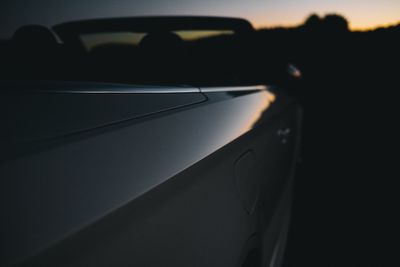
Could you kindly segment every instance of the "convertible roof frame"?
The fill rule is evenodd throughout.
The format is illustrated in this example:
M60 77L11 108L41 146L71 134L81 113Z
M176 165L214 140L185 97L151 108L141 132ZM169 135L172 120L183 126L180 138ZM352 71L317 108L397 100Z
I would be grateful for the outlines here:
M65 42L73 41L81 34L95 33L113 31L135 31L139 32L166 31L193 30L233 30L235 34L250 33L254 32L254 28L249 21L243 19L223 17L197 16L148 16L144 17L135 17L109 18L85 20L67 22L53 26L53 29L60 38Z

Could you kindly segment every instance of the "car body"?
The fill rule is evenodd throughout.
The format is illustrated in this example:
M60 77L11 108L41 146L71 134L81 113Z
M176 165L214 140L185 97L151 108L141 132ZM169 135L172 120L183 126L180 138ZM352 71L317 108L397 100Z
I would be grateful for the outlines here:
M206 82L191 78L188 84L177 78L195 71L177 73L173 81L165 81L165 72L171 75L172 63L156 58L148 59L153 63L155 82L151 83L152 73L136 71L119 75L128 65L112 65L113 58L105 60L107 67L104 73L93 62L88 63L86 54L75 37L91 28L83 25L95 25L96 31L121 29L121 25L148 27L161 22L170 31L180 27L233 30L234 36L253 32L249 23L239 20L218 18L143 18L139 19L102 20L68 23L54 27L54 31L65 46L86 59L61 66L63 72L73 66L79 69L77 77L90 65L95 74L89 78L61 80L52 76L47 79L4 79L0 82L1 94L0 112L3 122L0 157L1 201L1 266L279 266L282 259L288 230L294 173L299 150L302 110L296 99L289 91L277 86L232 83L231 79L217 82L211 78ZM102 77L112 69L113 73L107 79ZM167 72L156 68L162 63L162 70L171 65ZM142 75L147 77L141 84L137 82Z

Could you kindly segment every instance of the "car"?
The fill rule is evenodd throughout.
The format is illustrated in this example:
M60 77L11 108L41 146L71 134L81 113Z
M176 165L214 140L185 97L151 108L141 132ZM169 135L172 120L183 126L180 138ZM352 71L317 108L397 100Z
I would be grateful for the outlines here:
M279 84L267 84L250 73L251 50L245 40L252 37L255 29L243 19L207 17L143 17L75 21L56 25L52 30L36 25L23 26L3 48L8 60L0 82L0 111L2 123L0 162L0 205L2 212L0 266L281 266L290 220L293 186L301 139L302 109L293 93ZM233 57L239 50L244 55Z

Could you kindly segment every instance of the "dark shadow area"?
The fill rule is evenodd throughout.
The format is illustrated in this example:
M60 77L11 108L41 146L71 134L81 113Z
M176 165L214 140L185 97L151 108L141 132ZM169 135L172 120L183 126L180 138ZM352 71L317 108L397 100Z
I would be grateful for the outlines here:
M396 166L398 145L398 98L397 94L399 66L400 25L366 32L350 32L343 17L332 15L322 18L314 15L309 17L305 24L297 28L268 30L259 32L263 39L278 40L278 45L290 54L290 59L302 69L304 76L302 84L297 92L304 106L304 124L302 161L296 183L293 220L286 266L394 266L400 262L397 256L398 221L396 211L400 202L397 191L397 178L399 174Z
M298 97L304 108L304 127L302 157L296 182L293 218L285 266L394 266L400 262L397 256L399 199L398 194L398 109L400 25L363 32L349 31L347 20L339 15L318 16L313 14L300 26L292 28L280 28L256 30L245 21L213 18L145 19L115 19L74 22L58 25L51 29L33 25L21 27L10 40L0 40L1 79L24 79L89 81L122 83L212 85L274 84L288 86ZM289 62L301 70L303 78L295 79L287 73Z

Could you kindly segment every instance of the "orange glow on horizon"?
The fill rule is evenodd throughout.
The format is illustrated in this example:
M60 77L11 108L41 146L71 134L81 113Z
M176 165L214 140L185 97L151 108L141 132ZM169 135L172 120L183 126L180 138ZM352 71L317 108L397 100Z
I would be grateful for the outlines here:
M350 29L354 31L359 30L369 30L382 27L394 26L400 24L400 1L396 0L389 3L390 0L383 0L379 2L363 1L365 2L356 2L348 1L340 3L338 2L329 4L320 2L316 2L314 7L297 4L276 7L271 4L270 8L253 10L244 17L249 19L256 28L291 27L295 27L303 24L310 14L316 14L322 17L328 14L336 14L341 15L348 20Z
M355 31L367 31L376 29L381 28L386 28L388 27L400 25L400 18L399 20L395 20L391 22L381 22L371 23L373 22L362 24L358 23L358 24L350 22L349 20L349 24L350 30ZM297 27L303 24L304 20L295 22L279 23L268 23L261 21L252 21L253 26L257 29L270 28L290 28Z
M362 27L354 26L350 25L350 29L353 31L368 31L380 28L386 28L394 26L400 25L400 21L396 21L398 22L388 23L384 23L372 26L366 26Z

